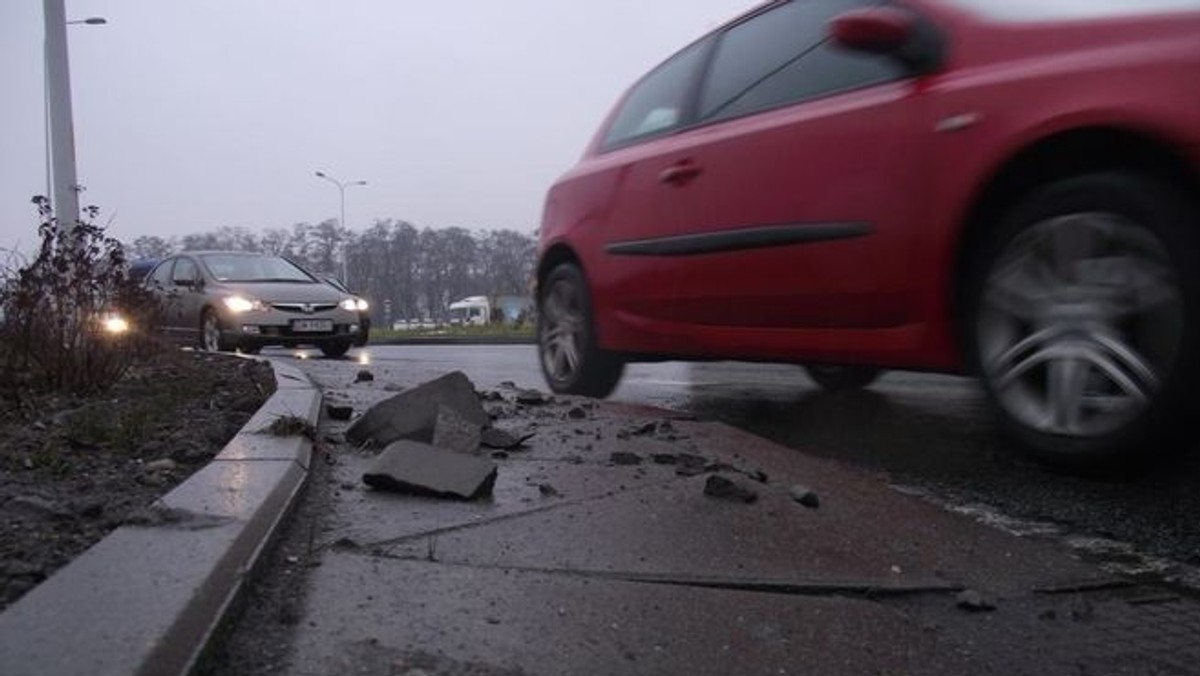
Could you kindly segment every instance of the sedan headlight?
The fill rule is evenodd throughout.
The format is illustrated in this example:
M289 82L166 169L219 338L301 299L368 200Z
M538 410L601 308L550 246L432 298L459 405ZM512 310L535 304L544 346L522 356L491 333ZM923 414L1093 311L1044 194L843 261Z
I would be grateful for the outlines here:
M340 302L340 307L345 310L361 312L368 310L369 305L366 300L359 298L348 298Z
M233 312L240 313L256 310L264 310L265 306L261 301L240 296L228 296L223 301L227 308Z
M114 313L107 313L99 317L100 324L104 332L113 335L119 335L128 332L130 328L129 322L125 318L118 314Z

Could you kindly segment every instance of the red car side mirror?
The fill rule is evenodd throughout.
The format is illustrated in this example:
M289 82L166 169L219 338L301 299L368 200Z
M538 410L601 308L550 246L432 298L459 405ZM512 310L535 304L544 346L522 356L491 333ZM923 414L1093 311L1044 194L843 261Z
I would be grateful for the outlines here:
M904 46L910 40L915 30L915 20L911 14L894 8L884 7L848 11L834 18L829 23L829 31L834 43L851 50L880 54L892 53Z

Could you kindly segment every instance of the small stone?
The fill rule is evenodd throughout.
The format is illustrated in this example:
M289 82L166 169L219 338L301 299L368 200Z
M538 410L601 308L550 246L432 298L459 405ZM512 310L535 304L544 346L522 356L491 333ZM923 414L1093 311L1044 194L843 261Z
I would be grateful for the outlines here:
M103 515L105 504L103 498L95 497L81 498L71 503L70 508L75 514L82 518L91 519L98 518Z
M673 454L652 454L651 459L654 464L665 465L677 465L679 461L678 457Z
M340 488L343 490L350 491L355 490L358 486L354 483L349 481L345 481L340 483Z
M148 472L167 472L176 470L178 468L178 464L173 460L168 458L164 458L144 464L143 469Z
M5 511L10 510L32 516L46 516L62 518L71 516L70 512L64 509L58 503L33 495L16 496L5 504Z
M640 465L642 462L642 457L635 453L617 451L610 454L610 462L615 465L625 466Z
M759 498L756 492L740 485L732 480L719 475L712 475L705 482L704 495L714 498L747 503L753 503Z
M956 598L956 605L961 609L971 612L986 612L995 610L996 606L993 602L983 597L981 593L973 589L966 589L959 593Z
M810 509L817 509L820 505L819 496L809 487L797 484L792 486L788 491L794 501Z
M570 409L567 414L569 418L579 420L587 418L588 414L586 410L581 407L577 406Z
M644 436L654 434L658 428L658 423L654 422L646 423L630 431L633 436Z
M538 487L540 494L544 497L560 497L561 495L551 484L539 484Z
M347 405L326 404L326 413L330 419L338 421L348 421L352 416L354 407Z
M481 432L481 442L483 446L494 449L505 450L512 450L520 446L533 437L536 433L526 433L519 436L502 428L490 427L486 427Z
M358 371L355 378L354 383L364 382L373 382L375 378L372 372L368 370L364 369Z
M491 454L492 459L504 460L509 458L509 453L505 451L496 451Z
M500 388L505 389L512 390L517 388L515 382L508 380L502 381L499 385Z
M516 397L516 403L529 406L538 406L548 403L547 397L540 391L533 389L526 389L519 392Z
M765 484L768 483L768 476L763 470L753 470L745 472L745 475L756 482Z

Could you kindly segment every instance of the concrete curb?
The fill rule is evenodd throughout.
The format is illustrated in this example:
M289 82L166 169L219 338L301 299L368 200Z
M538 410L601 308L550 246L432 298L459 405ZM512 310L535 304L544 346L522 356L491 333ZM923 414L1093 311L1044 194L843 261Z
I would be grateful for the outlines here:
M303 485L312 455L312 441L301 436L277 437L262 433L276 417L298 416L317 426L322 394L301 370L273 361L278 390L213 461L159 500L168 518L152 526L122 526L41 584L0 616L0 673L48 676L177 676L189 672Z

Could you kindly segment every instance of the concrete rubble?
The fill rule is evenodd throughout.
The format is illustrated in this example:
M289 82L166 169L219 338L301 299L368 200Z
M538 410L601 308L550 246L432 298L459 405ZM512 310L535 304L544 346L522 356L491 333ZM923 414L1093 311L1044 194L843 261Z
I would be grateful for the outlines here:
M456 371L406 390L373 406L347 429L346 438L350 443L361 446L369 444L381 448L401 439L432 443L440 406L448 407L464 420L481 428L486 427L490 420L480 403L472 382L460 371Z
M420 442L401 440L391 443L363 473L363 482L376 489L436 497L466 499L474 499L490 493L497 477L497 465L487 458L451 451Z
M373 406L346 430L347 441L360 446L384 447L363 475L363 482L376 489L445 498L472 499L490 494L498 472L497 464L490 458L481 456L482 446L503 443L505 449L521 444L520 438L490 427L490 417L483 408L474 386L464 374L456 371L402 392Z

